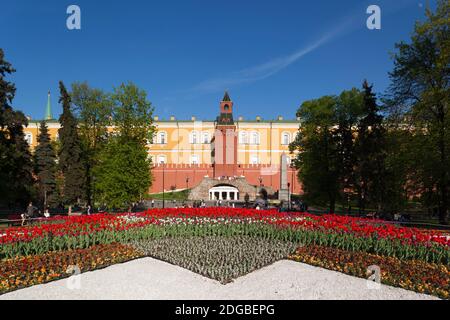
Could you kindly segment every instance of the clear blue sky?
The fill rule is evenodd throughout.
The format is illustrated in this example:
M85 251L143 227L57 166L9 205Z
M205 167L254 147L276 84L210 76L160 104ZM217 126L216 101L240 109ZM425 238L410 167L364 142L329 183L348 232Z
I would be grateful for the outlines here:
M88 81L91 86L109 90L123 82L132 81L146 91L159 116L166 118L173 114L179 119L188 118L193 114L202 119L214 119L217 113L219 101L227 88L235 104L235 114L253 119L257 114L268 120L281 115L287 118L294 118L297 107L306 100L360 86L365 77L373 83L378 94L386 89L389 82L387 73L392 67L390 56L396 42L409 40L415 21L424 18L426 0L341 0L290 1L272 0L167 0L161 1L125 0L54 0L2 1L0 8L0 46L18 72L10 79L16 83L17 91L14 106L35 119L43 119L47 98L47 91L51 89L53 113L58 116L62 108L58 105L58 81L63 80L68 87L73 81ZM66 27L66 9L71 4L80 5L82 15L82 30L70 32ZM366 27L366 8L373 3L382 8L382 30L369 31ZM433 8L436 1L430 3Z

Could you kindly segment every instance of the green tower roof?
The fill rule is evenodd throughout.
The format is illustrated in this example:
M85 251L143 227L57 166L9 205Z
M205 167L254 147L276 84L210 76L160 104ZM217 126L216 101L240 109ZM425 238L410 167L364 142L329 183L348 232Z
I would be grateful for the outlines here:
M53 120L53 116L52 114L51 107L50 90L48 93L48 98L46 110L45 116L45 120Z
M225 102L231 102L231 101L228 91L225 91L224 97L222 101Z

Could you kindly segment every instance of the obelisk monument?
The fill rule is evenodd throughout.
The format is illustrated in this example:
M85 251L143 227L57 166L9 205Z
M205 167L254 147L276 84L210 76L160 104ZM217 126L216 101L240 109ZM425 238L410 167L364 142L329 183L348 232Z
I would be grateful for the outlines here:
M288 171L288 165L287 156L284 152L281 157L280 174L280 181L279 200L282 201L289 201L289 195L288 178L288 174L287 169Z

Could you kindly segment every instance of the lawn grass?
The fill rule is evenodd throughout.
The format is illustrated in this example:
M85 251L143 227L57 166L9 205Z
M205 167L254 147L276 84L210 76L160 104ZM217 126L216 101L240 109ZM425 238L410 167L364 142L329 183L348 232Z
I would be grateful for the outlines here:
M190 190L184 190L180 191L171 191L165 192L164 197L165 200L172 200L183 201L188 199L189 194ZM148 194L146 197L147 200L163 200L163 193L160 193L156 194Z

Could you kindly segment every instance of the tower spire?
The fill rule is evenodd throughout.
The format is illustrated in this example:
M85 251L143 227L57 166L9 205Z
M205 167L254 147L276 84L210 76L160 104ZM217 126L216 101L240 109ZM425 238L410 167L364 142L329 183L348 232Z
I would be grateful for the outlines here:
M222 101L226 102L230 102L231 100L229 95L228 90L226 90L224 96L224 97Z
M53 120L53 117L51 109L51 102L50 91L48 91L48 98L46 110L45 116L45 120Z

